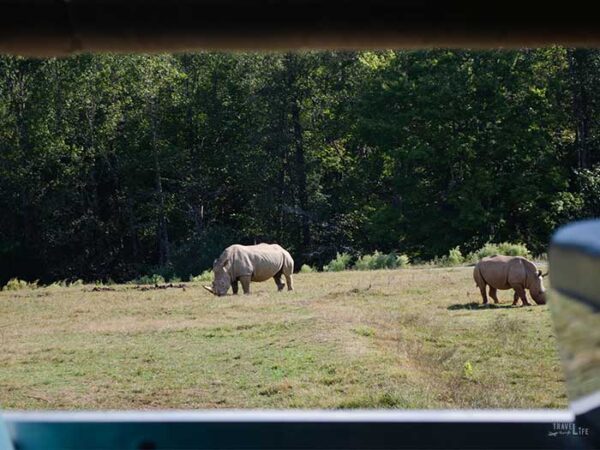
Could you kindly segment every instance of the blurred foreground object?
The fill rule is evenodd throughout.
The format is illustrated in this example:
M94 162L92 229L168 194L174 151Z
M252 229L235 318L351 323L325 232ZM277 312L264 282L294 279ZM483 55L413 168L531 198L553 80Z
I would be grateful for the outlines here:
M600 32L595 15L590 13L588 4L578 0L558 7L538 2L454 0L445 1L433 0L177 0L0 0L0 53L40 56L70 55L85 52L173 52L216 49L243 50L405 48L460 47L478 48L509 47L517 48L555 45L576 46L596 46L600 44Z
M559 345L563 367L567 380L567 386L571 409L576 416L576 425L582 428L582 434L587 428L593 448L600 448L600 249L600 220L590 220L570 224L558 230L552 241L549 254L549 269L551 281L550 304Z

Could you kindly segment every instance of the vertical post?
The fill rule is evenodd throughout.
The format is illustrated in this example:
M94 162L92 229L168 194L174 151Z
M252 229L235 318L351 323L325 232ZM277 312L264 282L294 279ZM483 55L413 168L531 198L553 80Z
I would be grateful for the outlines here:
M551 289L549 300L563 365L566 377L570 406L576 417L574 427L569 430L571 434L585 438L590 444L590 448L600 448L600 355L598 348L600 335L600 220L588 220L570 224L558 230L553 237L549 252L549 273L551 281Z

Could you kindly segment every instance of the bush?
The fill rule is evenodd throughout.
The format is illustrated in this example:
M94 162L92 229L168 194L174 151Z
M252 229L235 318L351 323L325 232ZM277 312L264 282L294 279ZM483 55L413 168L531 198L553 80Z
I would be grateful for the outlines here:
M402 267L406 267L410 265L410 260L408 256L404 254L400 254L402 255L398 255L396 259L397 267L402 268Z
M330 261L327 265L323 267L323 271L329 272L333 272L342 271L347 269L350 263L351 257L348 253L337 253L336 258Z
M459 245L449 251L448 255L446 255L441 258L437 258L434 260L436 265L448 267L452 266L456 266L464 263L465 260L460 250Z
M138 284L156 284L169 282L173 283L177 282L181 282L181 278L176 271L174 265L171 263L160 266L150 266L144 267L141 271L144 275L132 280L131 283ZM114 283L109 278L108 283L109 284Z
M371 255L366 254L358 258L354 265L354 269L363 271L370 270L373 264L372 262L373 256Z
M372 256L370 270L376 270L388 268L390 263L393 263L395 260L395 256L391 254L389 255L384 254L377 251L375 251Z
M380 253L379 251L375 251L372 255L364 255L357 259L356 263L354 265L354 269L359 270L367 270L390 269L407 266L410 262L408 256L404 255L398 255L393 252L386 254Z
M196 276L194 276L190 275L189 280L191 282L207 282L212 281L213 276L212 271L213 270L207 269L200 274Z
M504 243L499 244L500 255L501 254L509 256L520 256L530 258L531 254L530 252L524 244L518 243L515 244L507 242L502 242Z
M313 267L309 266L310 265L303 264L301 267L299 272L302 273L312 273L316 271Z
M165 280L163 276L156 274L152 274L154 275L145 275L133 281L136 284L149 285L165 283Z
M83 286L84 282L80 279L77 279L73 281L69 281L68 279L64 279L62 280L58 280L50 284L45 286L45 288L65 288Z
M11 278L2 289L4 291L14 291L24 289L32 289L37 287L37 281L30 283L24 280L21 280L17 278Z
M488 243L477 251L471 253L467 256L467 260L472 263L476 263L483 258L496 255L517 256L522 256L528 258L532 255L524 244L517 243L515 244L507 242L504 242L499 244Z

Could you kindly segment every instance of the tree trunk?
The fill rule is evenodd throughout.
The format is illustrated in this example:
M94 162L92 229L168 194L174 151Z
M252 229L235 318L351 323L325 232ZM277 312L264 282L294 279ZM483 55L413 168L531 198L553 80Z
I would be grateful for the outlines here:
M287 54L286 57L288 93L290 100L290 109L293 135L292 136L293 149L295 158L295 170L296 174L295 179L299 205L299 210L302 234L300 253L302 260L308 252L311 244L310 225L308 210L307 177L306 172L305 151L303 137L303 130L300 117L300 111L298 89L296 82L299 70L298 65L298 56L291 54Z
M306 171L305 155L303 137L303 131L300 119L300 113L297 99L293 99L291 107L292 119L294 134L295 158L296 165L298 197L300 205L300 209L302 228L302 253L306 253L309 249L311 244L310 225L308 210L307 180Z
M165 205L164 194L162 186L157 134L157 124L155 108L155 104L152 100L151 109L152 135L152 142L155 176L155 186L158 203L158 219L157 236L159 255L159 266L167 265L170 261L170 249L165 210Z
M569 49L568 54L569 70L571 78L571 83L573 95L573 111L575 120L576 134L576 140L577 168L584 169L590 167L589 140L590 110L590 105L589 80L587 76L590 69L590 50L584 49Z

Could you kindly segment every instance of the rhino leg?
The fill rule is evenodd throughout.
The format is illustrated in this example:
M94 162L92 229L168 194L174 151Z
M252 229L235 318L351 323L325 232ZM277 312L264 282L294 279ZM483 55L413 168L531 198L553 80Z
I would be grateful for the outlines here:
M244 294L249 294L250 292L250 286L251 276L241 276L243 277L239 277L239 280L242 286L242 287Z
M513 297L513 301L512 305L515 306L517 305L519 299L519 295L515 290Z
M293 283L292 274L290 274L284 273L287 285L288 291L293 291Z
M237 279L233 281L231 285L232 287L233 294L236 295L238 294L238 281Z
M496 304L500 302L499 301L497 295L497 289L490 286L489 289L489 294L492 298Z
M516 287L515 290L518 295L521 299L523 303L523 306L530 306L530 303L528 302L526 293L524 288L520 287Z
M482 284L484 283L478 285L479 288L482 296L483 302L483 304L487 304L488 302L488 300L486 290L486 284Z
M278 289L278 291L282 291L285 285L281 280L282 273L280 270L274 277L274 279Z

